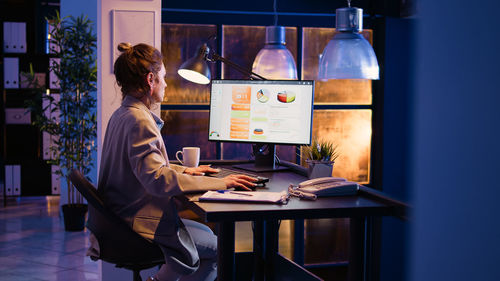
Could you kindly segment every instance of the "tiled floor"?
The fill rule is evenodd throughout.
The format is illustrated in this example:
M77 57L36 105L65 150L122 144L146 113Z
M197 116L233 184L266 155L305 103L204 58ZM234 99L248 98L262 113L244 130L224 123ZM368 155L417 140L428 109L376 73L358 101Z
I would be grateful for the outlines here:
M94 281L99 280L98 263L85 256L88 245L88 231L76 232L65 232L62 220L59 216L59 197L23 197L17 200L9 200L6 208L0 205L0 281L10 281L69 280L73 281L88 280Z
M101 281L98 272L98 263L91 260L85 254L89 244L88 239L88 230L80 232L65 232L62 219L59 215L59 196L49 196L45 197L21 197L16 200L9 200L6 208L0 200L0 281L38 281L42 280ZM236 226L236 243L235 247L237 251L252 251L251 223L247 222L238 222ZM289 258L292 254L290 235L291 226L288 221L283 221L280 230L280 252Z

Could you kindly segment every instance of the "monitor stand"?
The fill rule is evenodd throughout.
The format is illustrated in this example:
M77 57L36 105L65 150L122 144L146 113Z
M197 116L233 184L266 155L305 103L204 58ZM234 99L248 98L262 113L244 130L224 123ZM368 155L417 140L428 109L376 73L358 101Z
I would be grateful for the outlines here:
M290 169L285 166L279 166L276 164L275 146L274 144L253 144L252 146L255 159L255 163L233 165L233 167L241 169L258 173L261 172L271 172L285 170Z

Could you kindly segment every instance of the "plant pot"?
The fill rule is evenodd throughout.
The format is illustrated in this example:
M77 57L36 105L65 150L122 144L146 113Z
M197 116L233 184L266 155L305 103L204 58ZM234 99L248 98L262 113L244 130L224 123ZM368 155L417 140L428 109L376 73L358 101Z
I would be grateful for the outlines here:
M311 179L323 177L331 177L332 175L333 168L334 162L328 162L313 160L306 160L306 161L308 165L308 175L309 179Z
M62 209L64 221L65 231L82 231L85 226L85 222L86 214L88 210L88 205L84 204L66 204L62 205Z

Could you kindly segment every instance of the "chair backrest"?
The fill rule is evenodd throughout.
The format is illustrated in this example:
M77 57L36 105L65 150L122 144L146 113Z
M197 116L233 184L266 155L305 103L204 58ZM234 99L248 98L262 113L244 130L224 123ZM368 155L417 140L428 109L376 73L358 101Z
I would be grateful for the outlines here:
M69 176L70 180L77 189L86 199L89 205L89 214L87 226L97 239L99 244L100 252L98 257L104 261L127 267L127 264L141 265L139 264L149 265L152 263L159 264L163 263L164 257L160 247L144 238L132 230L130 226L122 219L106 207L102 199L93 184L87 180L83 174L77 170L72 170Z

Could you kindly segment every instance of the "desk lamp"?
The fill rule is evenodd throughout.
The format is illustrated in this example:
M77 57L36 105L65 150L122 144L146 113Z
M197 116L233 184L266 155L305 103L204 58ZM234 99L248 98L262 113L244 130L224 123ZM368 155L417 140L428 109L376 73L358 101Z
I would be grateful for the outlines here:
M199 47L194 56L182 64L178 70L178 74L185 79L192 82L200 84L206 84L210 83L211 78L211 74L207 62L213 62L220 61L232 67L243 74L248 75L250 79L268 80L267 79L253 72L248 70L229 60L210 50L206 42Z
M183 63L178 70L178 74L186 80L199 84L208 84L211 80L211 74L207 62L213 62L220 61L232 67L241 73L248 76L252 80L256 79L261 80L267 80L267 79L253 72L248 70L210 50L206 42L199 47L194 56ZM261 159L259 158L265 159L271 153L268 145L254 144L252 146L255 157ZM272 148L272 153L274 156L274 145Z
M359 33L362 29L363 13L362 9L350 6L350 0L348 0L348 7L336 9L336 33L332 39L325 48L320 58L318 79L322 80L335 79L364 79L379 80L379 66L373 49L369 42Z

